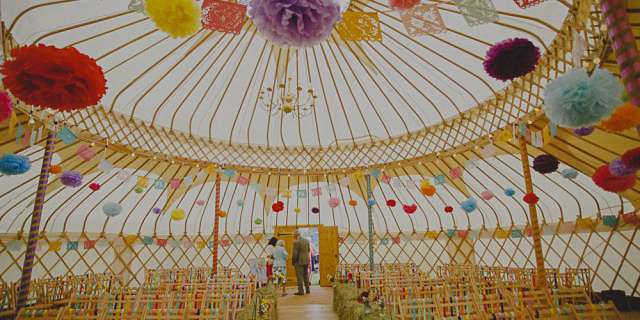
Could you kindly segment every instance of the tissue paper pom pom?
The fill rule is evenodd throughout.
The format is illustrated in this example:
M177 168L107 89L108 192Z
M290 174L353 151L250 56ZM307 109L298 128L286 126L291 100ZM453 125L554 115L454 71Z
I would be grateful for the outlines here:
M330 208L336 208L339 204L340 202L338 198L336 197L332 197L328 200L328 204Z
M634 186L636 179L635 175L633 175L618 177L612 175L609 169L609 166L605 164L598 168L594 173L592 177L593 182L604 190L615 193L622 192Z
M491 200L494 196L493 192L489 191L490 190L486 190L482 192L481 193L480 195L482 199L487 200Z
M161 208L156 207L152 209L152 213L156 214L160 214L161 212Z
M494 45L487 51L485 60L483 64L485 70L489 76L502 81L511 80L525 75L534 70L537 63L540 57L540 51L532 42L527 39L521 38L513 38L499 42Z
M405 213L409 214L413 214L417 209L417 205L416 204L412 204L410 205L403 205L403 209Z
M421 190L422 194L426 195L427 196L432 196L435 194L436 190L436 188L432 185L428 185L426 186L421 186Z
M244 204L244 200L240 199L238 199L237 201L236 199L236 204L238 207L242 207Z
M282 201L278 201L273 204L272 205L272 210L276 213L280 212L284 210L284 203Z
M134 187L134 192L138 193L139 194L143 192L145 190L141 187L136 187L135 189Z
M108 202L103 205L102 210L103 208L103 213L109 217L114 217L120 214L122 210L122 206L119 204L115 202Z
M313 212L311 213L318 214L320 211L320 209L316 207L313 207L311 211Z
M90 184L89 187L92 191L96 191L100 189L101 187L102 186L98 183L94 182Z
M638 148L632 149L625 152L621 157L622 162L628 167L638 169L640 169L640 147Z
M255 224L258 225L262 224L262 219L258 218L257 217L254 221Z
M202 206L206 204L206 201L202 199L197 200L195 203L197 204L195 205Z
M222 210L218 210L220 211L217 211L216 215L221 218L225 218L227 216L227 212Z
M412 8L421 2L419 1L421 0L389 0L389 7L395 10L407 10Z
M635 173L636 169L634 168L627 167L620 159L614 159L609 165L609 172L614 176L618 177L631 175Z
M560 172L563 177L567 179L574 179L577 177L578 173L575 169L571 168L566 168L562 170Z
M185 37L193 34L201 28L201 9L195 1L191 0L146 0L145 5L145 10L151 19L159 29L165 32L174 38Z
M178 221L184 219L185 215L185 210L183 209L174 209L171 213L171 219Z
M11 116L13 109L13 103L10 97L7 92L3 91L0 91L0 122L1 122L7 119Z
M505 195L510 197L514 196L516 192L515 191L514 189L510 188L506 188L504 191L504 193Z
M580 137L587 136L593 133L594 129L593 127L580 127L582 128L577 128L573 129L574 136L575 135Z
M396 205L396 201L392 199L390 199L386 201L387 206L390 207L395 207Z
M301 212L301 208L297 207L295 209L294 207L294 211L297 215L298 214Z
M4 154L0 159L0 173L7 175L16 175L26 173L31 168L31 164L29 159L27 156L11 154Z
M528 193L523 197L523 201L528 204L535 204L538 202L539 198L533 193Z
M562 126L571 128L588 127L594 125L611 114L616 107L621 104L620 96L623 89L619 81L608 71L601 69L596 69L590 77L585 69L579 68L568 72L547 84L544 93L544 100L543 109L548 118L553 122Z
M102 70L93 58L81 53L73 47L59 48L39 44L15 48L11 51L11 55L13 59L5 61L1 71L5 76L3 80L4 84L17 99L30 105L45 107L61 111L67 111L85 108L97 104L106 92L106 81Z
M249 14L257 30L265 37L277 45L282 46L308 47L313 46L328 38L340 16L340 8L338 2L333 0L251 0L249 4Z
M357 200L353 199L352 199L350 200L349 201L349 205L353 207L357 206L357 202L358 204Z
M81 185L83 177L81 173L77 171L66 171L61 175L60 179L63 185L70 187L77 187Z
M444 211L447 213L452 213L454 209L452 206L445 206Z
M376 203L374 199L373 198L369 198L367 202L368 206L374 206Z
M461 203L460 205L461 209L467 213L470 213L474 211L477 207L477 202L475 199L471 198L469 198Z
M538 172L544 174L550 173L555 171L558 169L559 161L555 157L551 155L544 154L534 158L533 165L533 169Z
M58 165L51 165L49 171L50 173L54 174L58 174L62 172L62 168Z
M640 123L640 108L630 103L626 103L621 106L617 108L609 118L601 122L600 124L602 128L608 131L615 132L620 132L634 127Z

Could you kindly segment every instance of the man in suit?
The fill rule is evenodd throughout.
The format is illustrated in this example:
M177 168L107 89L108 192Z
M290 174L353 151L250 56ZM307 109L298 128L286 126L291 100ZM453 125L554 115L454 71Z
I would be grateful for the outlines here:
M306 290L306 294L310 294L310 284L308 270L308 266L310 258L310 244L308 240L300 236L299 230L296 230L294 234L296 239L293 243L292 256L292 262L295 268L296 275L298 288L298 292L294 295L304 295L305 293L303 290L303 283Z

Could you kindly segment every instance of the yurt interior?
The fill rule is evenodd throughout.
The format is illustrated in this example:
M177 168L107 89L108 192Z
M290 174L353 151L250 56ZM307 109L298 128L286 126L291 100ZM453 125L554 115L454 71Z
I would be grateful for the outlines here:
M361 320L640 319L640 75L640 0L0 0L0 319L95 320L254 320L324 319Z

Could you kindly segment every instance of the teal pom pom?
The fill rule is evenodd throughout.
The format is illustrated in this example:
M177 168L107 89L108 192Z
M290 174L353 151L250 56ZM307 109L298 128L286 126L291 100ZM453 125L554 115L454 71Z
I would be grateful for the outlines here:
M103 205L103 213L109 217L114 217L120 214L122 210L122 206L119 204L115 202L108 202Z
M578 176L578 172L575 169L571 168L566 168L562 170L560 172L563 177L567 179L574 179Z
M31 163L28 157L22 155L10 154L4 154L0 159L0 173L8 175L16 175L26 173L31 167Z
M547 84L544 93L544 103L543 108L546 115L552 122L565 127L576 128L593 126L603 119L611 115L615 108L622 103L621 94L624 89L616 77L608 71L597 68L590 77L585 69L578 68L570 71Z
M462 210L466 212L466 213L470 213L474 211L477 207L477 202L475 199L471 198L468 199L462 202L460 206Z
M504 194L509 197L510 197L514 196L516 192L515 191L513 188L507 188L504 190Z

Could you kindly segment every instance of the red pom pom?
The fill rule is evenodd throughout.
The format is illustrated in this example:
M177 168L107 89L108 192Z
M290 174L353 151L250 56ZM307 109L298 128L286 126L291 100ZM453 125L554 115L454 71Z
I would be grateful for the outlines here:
M281 201L276 201L272 206L272 210L276 213L280 212L280 211L284 210L284 203Z
M0 122L1 122L11 117L12 112L13 108L13 103L10 96L9 96L7 92L1 91L0 92Z
M637 148L628 150L621 156L621 160L625 166L629 168L640 169L640 147Z
M2 67L1 71L5 76L3 80L4 84L16 98L30 105L45 107L61 111L66 111L80 109L95 105L99 102L106 91L106 82L102 69L93 58L81 53L73 47L61 48L40 44L15 48L11 51L13 59L6 61Z
M413 205L403 205L403 209L405 213L409 214L413 214L417 209L417 205L415 204L411 204Z
M389 5L392 9L397 10L407 10L412 8L421 2L419 1L421 0L389 0Z
M92 191L96 191L100 189L101 187L102 186L98 183L94 182L90 184L89 187Z
M446 206L444 209L444 210L446 213L450 213L453 212L454 208L451 206Z
M528 193L523 197L523 201L527 203L528 204L536 204L539 200L539 198L533 193Z
M598 168L594 173L592 177L593 182L604 190L615 193L622 192L634 186L636 179L636 175L620 176L616 176L612 175L607 164L605 164Z
M386 201L387 206L390 207L395 207L396 205L396 201L392 199L390 199Z

